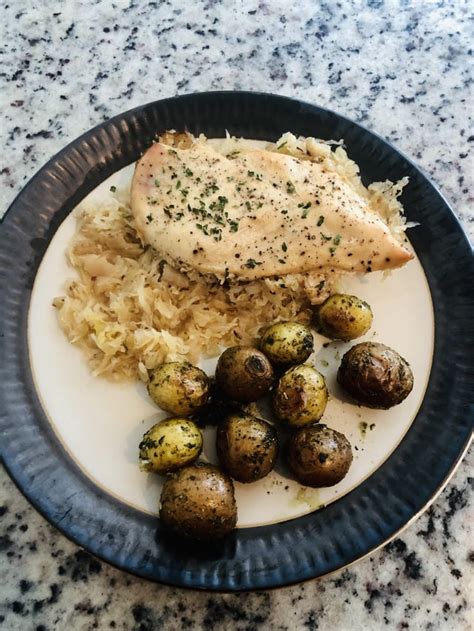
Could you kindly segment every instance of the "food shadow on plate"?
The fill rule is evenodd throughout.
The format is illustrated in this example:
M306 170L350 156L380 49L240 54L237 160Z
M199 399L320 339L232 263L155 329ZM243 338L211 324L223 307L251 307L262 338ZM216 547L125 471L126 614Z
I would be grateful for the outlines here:
M328 390L330 399L335 399L345 404L358 405L345 391L337 381L338 371L343 355L360 340L354 340L350 343L334 340L330 342L316 354L311 357L311 365L324 376ZM324 415L320 422L324 424ZM360 339L365 341L365 338Z
M226 558L234 558L236 549L236 532L235 530L222 538L214 538L208 541L196 540L184 538L172 533L164 528L159 518L154 538L158 546L164 546L168 552L174 556L177 561L183 561L187 566L194 561L216 560Z

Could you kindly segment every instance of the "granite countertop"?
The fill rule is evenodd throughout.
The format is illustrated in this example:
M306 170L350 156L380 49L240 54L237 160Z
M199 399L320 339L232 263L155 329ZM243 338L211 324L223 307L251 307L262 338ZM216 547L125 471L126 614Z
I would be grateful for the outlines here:
M436 181L473 237L474 217L468 206L473 167L467 152L474 138L469 123L470 76L469 71L468 1L372 0L365 3L347 1L318 3L302 0L291 7L285 0L229 2L214 0L148 2L64 0L61 4L6 1L0 9L2 30L0 38L2 123L0 133L3 148L0 169L0 215L24 184L49 157L88 128L115 114L154 99L196 91L224 89L259 90L293 96L337 110L377 131L414 159ZM370 629L391 628L467 630L472 623L472 593L474 553L472 541L472 459L466 458L445 490L424 515L384 549L352 567L333 576L278 591L236 595L199 593L155 585L111 568L69 542L31 508L3 471L0 486L0 625L7 629L178 629Z

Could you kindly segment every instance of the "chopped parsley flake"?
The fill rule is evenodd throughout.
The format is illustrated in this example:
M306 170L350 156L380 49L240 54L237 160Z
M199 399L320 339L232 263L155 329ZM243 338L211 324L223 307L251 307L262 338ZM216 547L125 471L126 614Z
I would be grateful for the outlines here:
M320 233L321 237L324 241L329 241L331 240L331 236L327 236L322 233Z
M283 242L281 248L282 246L282 250L285 252L287 252L287 244L284 242Z
M293 194L295 191L296 190L294 184L290 181L289 180L286 184L286 190L288 194Z
M190 177L194 176L193 175L193 173L187 166L184 171L185 176Z
M335 246L339 245L341 241L341 235L338 234L334 237L333 242Z
M207 196L209 196L219 190L219 188L215 182L213 182L205 187L204 191L204 195Z
M310 207L311 207L311 202L307 202L306 204L300 203L302 204L298 204L298 207L303 209L302 218L304 219L308 216Z
M258 262L251 258L247 260L245 264L246 267L252 269L256 267L257 265L261 265L262 263L263 262Z
M110 186L110 190L109 188L110 192L111 192L115 193L116 191L116 186Z
M218 202L212 202L209 207L211 211L216 211L220 213L224 210L225 205L228 203L228 199L224 196L219 196L218 198Z
M324 216L320 215L318 219L317 224L318 227L322 225L325 219Z
M153 219L153 217L151 213L146 216L147 223L151 223L151 222Z

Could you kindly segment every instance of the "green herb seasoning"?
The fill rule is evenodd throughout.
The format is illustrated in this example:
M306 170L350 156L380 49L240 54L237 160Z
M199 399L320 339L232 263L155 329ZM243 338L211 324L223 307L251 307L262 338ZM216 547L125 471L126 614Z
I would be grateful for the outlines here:
M247 268L252 269L256 267L257 265L261 265L263 263L255 261L253 258L248 258L245 264L245 265Z

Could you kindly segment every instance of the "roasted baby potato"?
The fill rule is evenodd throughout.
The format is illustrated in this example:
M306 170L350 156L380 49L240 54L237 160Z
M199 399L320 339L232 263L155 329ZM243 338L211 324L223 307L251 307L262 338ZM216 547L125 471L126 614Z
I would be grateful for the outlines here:
M267 357L256 348L243 346L235 346L225 350L219 358L216 368L216 380L219 387L226 396L233 400L241 402L251 402L259 399L269 392L274 380L274 374L273 369Z
M144 471L152 471L163 474L173 471L190 464L196 460L202 451L203 441L202 435L198 427L193 421L183 418L169 418L151 427L144 435L139 445L139 456L140 468Z
M299 429L291 438L289 443L288 460L291 469L300 483L312 487L322 487L333 486L342 480L348 472L353 458L351 445L344 435L321 424Z
M338 371L337 380L347 393L358 402L370 407L387 409L400 403L407 397L413 388L414 380L412 371L407 361L395 351L381 343L365 342L356 345L345 353Z
M161 365L152 371L148 385L148 391L153 401L162 409L173 414L188 415L203 407L207 402L209 387L208 377L203 371L187 362L169 362Z
M371 328L373 317L370 306L364 301L355 296L346 294L334 294L325 300L325 302L319 307L318 314L319 323L324 333L327 337L344 340L352 340L365 334Z
M273 396L273 408L276 416L290 425L296 427L313 424L319 421L325 410L328 399L328 392L323 375L309 365L301 365L288 369L279 380Z
M234 529L237 519L237 508L235 499L233 482L229 477L213 465L201 463L183 468L168 477L164 484L161 495L160 519L166 528L179 535L189 538L203 540L210 540L224 536Z
M229 415L222 424L218 426L216 445L219 461L224 470L235 479L244 483L253 482L266 476L273 468L278 453L278 439L276 430L270 423L249 414L242 412Z
M279 367L288 367L297 364L303 363L312 353L314 346L313 336L309 328L299 323L293 322L280 322L269 327L264 333L261 340L260 345L261 350L270 360L275 365Z

